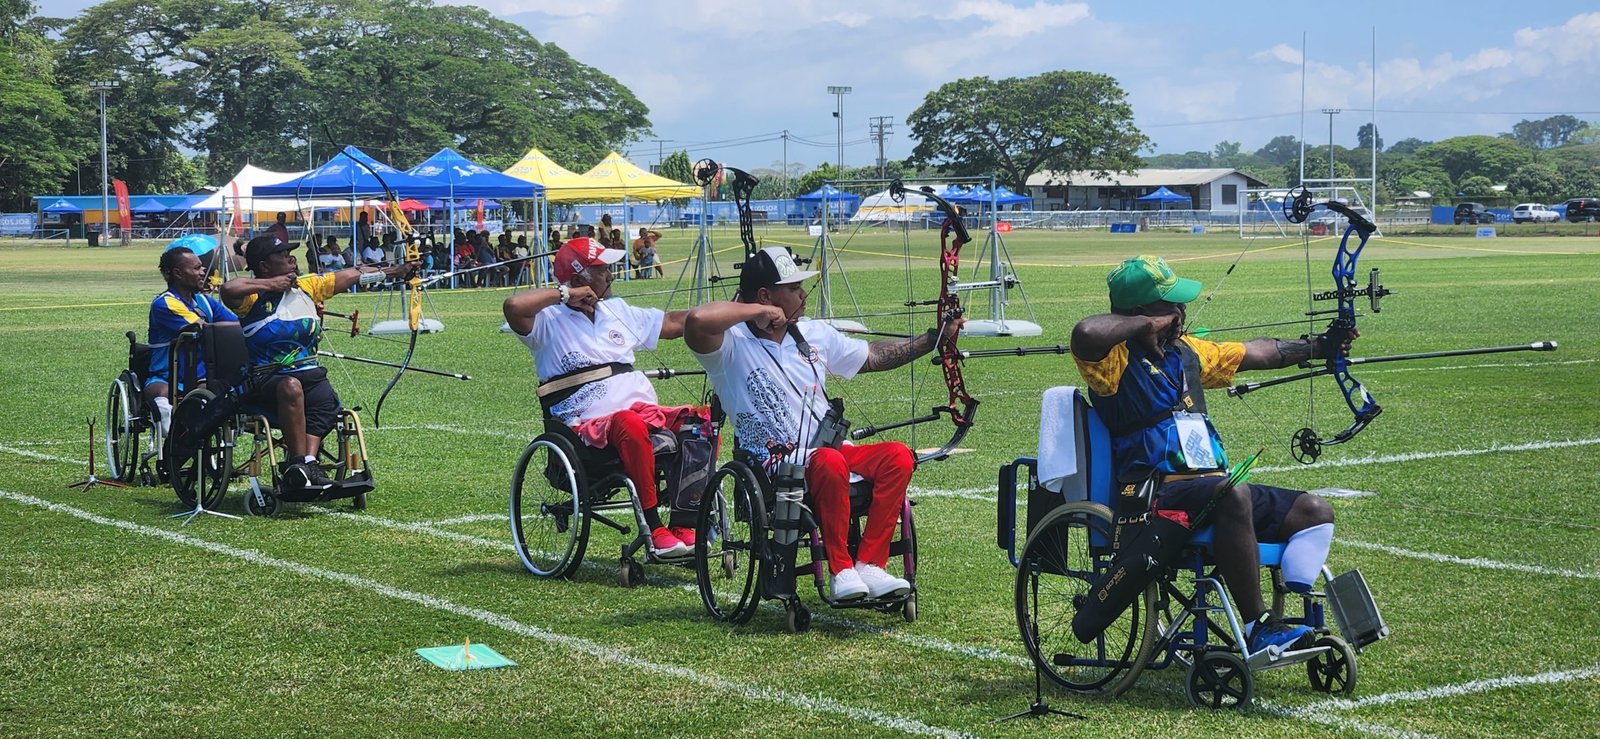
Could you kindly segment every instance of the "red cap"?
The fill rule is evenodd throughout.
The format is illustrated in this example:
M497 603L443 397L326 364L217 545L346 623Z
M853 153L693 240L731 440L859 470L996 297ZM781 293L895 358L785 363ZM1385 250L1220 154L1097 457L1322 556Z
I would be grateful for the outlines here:
M619 262L625 255L625 251L607 248L594 238L580 237L566 242L558 250L555 256L553 268L557 282L566 283L575 275L595 265L607 265Z

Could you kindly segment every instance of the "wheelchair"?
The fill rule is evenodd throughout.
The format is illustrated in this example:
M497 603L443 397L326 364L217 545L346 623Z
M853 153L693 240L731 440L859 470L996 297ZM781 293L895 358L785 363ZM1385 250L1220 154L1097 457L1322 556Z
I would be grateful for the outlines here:
M125 334L129 342L128 366L111 382L106 401L104 433L104 442L109 476L116 481L147 486L166 482L168 478L164 457L166 442L159 423L158 410L146 397L143 390L145 381L149 378L150 345L138 342L135 332L130 331Z
M1314 641L1308 648L1286 650L1272 647L1250 654L1241 620L1211 559L1213 530L1210 526L1191 536L1177 561L1169 564L1127 609L1089 642L1079 641L1070 625L1078 611L1087 605L1097 582L1113 566L1117 537L1130 537L1114 513L1116 484L1109 431L1087 402L1078 395L1073 411L1077 428L1079 472L1067 480L1062 494L1046 489L1039 483L1037 460L1023 457L999 469L997 542L1017 569L1013 593L1016 620L1023 645L1037 668L1057 684L1074 693L1112 697L1130 688L1145 669L1184 668L1184 693L1193 707L1246 708L1253 699L1256 672L1303 664L1312 690L1350 696L1357 685L1357 652L1389 635L1363 578L1355 569L1336 578L1324 565L1320 589L1299 595L1286 590L1279 566L1285 544L1258 543L1260 560L1273 582L1271 609L1289 623L1310 626ZM1017 555L1018 483L1026 486L1026 539ZM1330 628L1325 614L1331 609L1342 637ZM1289 615L1284 606L1297 600L1298 614Z
M233 480L244 480L250 487L243 500L244 511L254 516L275 516L285 503L326 502L349 498L355 510L365 509L367 494L375 488L357 408L341 409L334 431L334 448L330 451L325 443L318 451L319 463L335 484L331 489L292 495L278 484L278 460L286 451L282 438L273 431L272 413L243 402L250 359L238 324L206 324L197 331L181 334L173 343L173 367L190 389L174 406L166 469L177 497L184 505L213 511L220 507ZM208 370L205 387L198 387L194 376L202 356ZM237 454L247 441L249 452Z
M524 448L513 474L509 500L509 523L515 549L524 566L535 576L548 579L568 577L580 566L588 548L591 524L595 523L634 536L620 547L619 577L623 587L635 587L645 580L644 564L690 565L694 552L668 557L657 556L649 547L650 533L634 483L626 476L616 450L591 448L545 407L544 430ZM703 485L705 474L668 475L685 461L701 457L715 461L719 436L715 422L709 437L700 434L700 421L695 419L656 445L656 487L660 506L671 505L687 485ZM672 525L679 525L692 511L672 509ZM616 519L623 510L632 514L625 520ZM708 445L692 452L688 445ZM643 563L634 557L642 549Z
M827 555L807 495L795 521L782 522L774 514L782 494L797 494L803 487L803 479L769 476L749 453L739 449L712 477L701 503L696 524L695 560L698 592L709 615L720 622L747 624L762 600L779 600L785 609L785 626L792 634L808 631L812 615L797 593L797 579L809 574L823 602L831 608L868 608L887 613L899 612L907 623L917 618L916 564L917 542L910 497L903 502L899 520L901 536L890 544L890 557L901 557L904 577L913 587L904 595L843 601L833 600L828 591ZM862 520L871 501L872 483L855 479L850 483L851 525L847 540L852 552L860 545ZM810 561L797 563L800 550L806 551Z

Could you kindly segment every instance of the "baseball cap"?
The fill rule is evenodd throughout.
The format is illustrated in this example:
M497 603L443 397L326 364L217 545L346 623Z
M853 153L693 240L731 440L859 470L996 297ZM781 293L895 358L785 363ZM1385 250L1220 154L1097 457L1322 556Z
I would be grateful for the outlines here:
M296 244L279 240L276 236L269 234L253 237L248 243L245 249L245 258L247 265L252 268L263 261L272 254L285 251L290 251L296 248Z
M566 242L558 250L554 259L553 268L557 282L566 283L575 275L595 265L609 265L617 262L625 256L625 252L617 249L609 249L593 238L581 237Z
M1112 309L1130 309L1161 301L1176 303L1188 303L1198 297L1203 287L1199 281L1177 277L1161 257L1137 256L1127 260L1111 271L1107 278Z
M742 264L739 285L739 294L749 300L759 288L796 283L818 275L817 271L801 270L787 247L775 246L762 249L750 257Z

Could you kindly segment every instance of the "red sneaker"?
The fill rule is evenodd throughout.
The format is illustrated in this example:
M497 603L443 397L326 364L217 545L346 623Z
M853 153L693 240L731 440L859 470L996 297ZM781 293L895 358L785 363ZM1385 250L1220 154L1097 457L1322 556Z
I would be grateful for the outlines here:
M695 530L690 527L679 527L675 526L669 528L670 533L681 541L685 545L691 548L695 546L696 541Z
M660 527L653 530L651 534L651 552L658 557L675 557L687 554L691 551L689 547L665 527Z

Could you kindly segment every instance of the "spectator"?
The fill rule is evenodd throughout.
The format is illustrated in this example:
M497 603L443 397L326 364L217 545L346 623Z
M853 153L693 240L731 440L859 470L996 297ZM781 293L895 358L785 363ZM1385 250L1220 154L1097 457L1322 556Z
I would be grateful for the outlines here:
M280 241L286 243L290 242L289 232L286 223L286 213L279 211L276 215L276 222L268 231Z
M241 238L236 238L232 246L231 251L228 257L228 265L230 273L243 272L246 268L246 263L244 252L246 241Z
M621 244L613 241L613 233L614 229L612 219L610 213L602 214L599 225L597 238L603 246L608 248L621 249Z
M355 246L363 246L373 237L372 226L369 219L369 215L366 210L362 210L359 214L353 244Z
M494 252L489 245L487 233L479 233L474 244L473 256L478 266L485 266L494 264L497 260ZM493 282L497 269L487 269L476 273L478 287L490 286Z
M320 268L321 237L317 234L312 234L305 245L305 252L306 256L305 261L307 269L313 273L319 272Z
M384 263L387 255L381 247L375 237L369 237L366 242L361 254L362 264L367 265L380 265Z
M345 268L356 266L359 260L356 251L356 243L353 239L350 244L341 253L341 259ZM337 238L330 236L329 243L331 247L337 247Z
M531 253L527 241L526 235L517 237L515 246L512 251L513 258L521 260L511 269L515 277L512 284L518 285L527 281L530 273L529 260Z
M664 277L664 270L659 261L655 244L661 237L661 233L641 226L639 230L639 237L631 243L635 268L635 278L648 278L652 266L658 277Z

